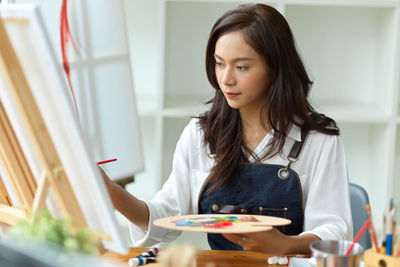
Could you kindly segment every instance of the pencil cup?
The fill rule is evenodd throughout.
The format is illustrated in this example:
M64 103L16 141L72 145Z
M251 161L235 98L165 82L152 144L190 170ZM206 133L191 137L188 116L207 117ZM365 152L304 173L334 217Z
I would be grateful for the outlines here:
M317 267L358 267L362 259L363 249L360 244L356 243L348 256L345 256L346 252L352 244L352 242L341 240L322 240L311 243L310 248L312 253L312 257L310 260L310 266Z
M373 249L370 249L365 252L364 257L365 267L377 267L375 266L384 267L396 267L400 266L400 257L396 257L383 254L379 254L374 251Z

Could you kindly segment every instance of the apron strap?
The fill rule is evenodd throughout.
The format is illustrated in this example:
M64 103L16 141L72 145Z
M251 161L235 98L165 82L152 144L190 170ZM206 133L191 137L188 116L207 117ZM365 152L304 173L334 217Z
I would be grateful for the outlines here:
M278 177L283 180L285 180L289 178L289 170L293 162L295 162L301 150L304 143L306 137L308 133L308 129L304 128L301 128L301 140L295 142L288 156L289 161L286 167L279 169L278 173Z
M305 139L308 133L308 130L304 128L301 128L301 139L300 141L296 141L293 146L288 156L289 160L296 160L301 150Z

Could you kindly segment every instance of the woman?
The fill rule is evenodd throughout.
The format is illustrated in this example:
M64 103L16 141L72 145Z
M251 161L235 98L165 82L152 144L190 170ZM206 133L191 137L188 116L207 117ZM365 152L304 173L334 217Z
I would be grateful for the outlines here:
M115 207L132 222L131 233L136 245L147 246L157 242L174 240L180 233L155 227L151 222L162 217L198 213L238 213L271 215L285 217L293 221L290 225L261 233L237 235L208 235L209 245L214 249L238 249L253 250L273 254L309 253L309 243L321 239L352 239L352 226L345 155L338 128L333 120L316 112L308 102L307 97L312 84L297 52L289 26L283 16L273 8L262 4L246 4L225 13L215 24L210 34L206 55L206 69L208 78L215 90L211 109L190 122L184 130L177 144L170 177L153 199L149 201L139 200L106 179L107 185Z

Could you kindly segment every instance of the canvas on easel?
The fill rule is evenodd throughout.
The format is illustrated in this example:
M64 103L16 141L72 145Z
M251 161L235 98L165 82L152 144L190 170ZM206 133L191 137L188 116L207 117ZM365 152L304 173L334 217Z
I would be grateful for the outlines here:
M127 244L115 216L112 204L104 183L82 132L60 67L57 63L37 7L29 5L16 7L9 5L0 8L0 180L0 223L12 224L45 206L51 206L52 213L59 211L62 215L71 217L77 227L87 226L102 236L104 248L121 253L127 253Z

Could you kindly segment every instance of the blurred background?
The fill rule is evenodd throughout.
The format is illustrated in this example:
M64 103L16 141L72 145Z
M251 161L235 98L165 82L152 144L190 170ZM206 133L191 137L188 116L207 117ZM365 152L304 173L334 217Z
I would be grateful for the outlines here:
M206 78L204 63L205 51L208 35L213 24L224 12L246 1L212 0L69 0L69 15L72 36L77 45L80 56L70 47L69 54L72 71L72 81L77 94L78 107L82 126L88 136L98 160L117 157L119 161L104 165L105 170L116 180L127 180L126 189L140 198L151 198L160 188L169 175L174 149L181 132L192 116L197 115L208 108L203 103L212 97L213 91ZM399 201L400 179L400 147L399 72L400 53L399 18L400 6L398 0L277 0L273 1L259 1L275 7L286 17L294 34L300 54L314 83L310 97L311 102L317 110L335 119L339 125L346 150L350 181L365 188L369 194L374 222L379 235L382 228L382 214L388 207L390 197L394 197L395 206ZM61 60L59 33L59 13L62 0L10 1L11 2L40 4L55 49ZM200 248L208 248L204 234L185 234L175 242L194 241ZM127 221L120 216L121 223L126 229Z

